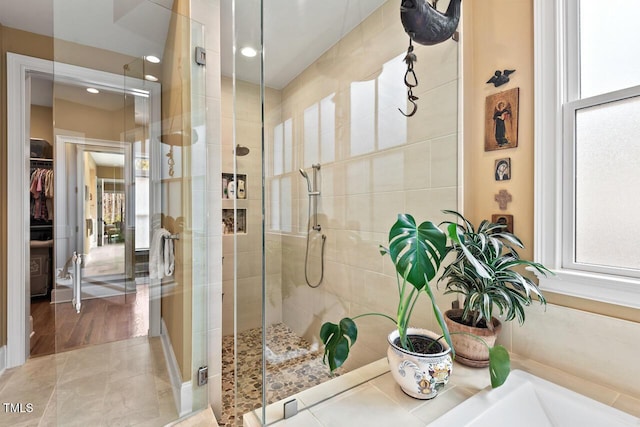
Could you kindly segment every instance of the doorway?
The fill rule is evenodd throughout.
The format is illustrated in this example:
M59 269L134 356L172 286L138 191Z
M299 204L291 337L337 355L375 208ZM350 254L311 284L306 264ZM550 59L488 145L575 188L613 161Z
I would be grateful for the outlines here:
M153 195L148 189L149 166L153 161L150 157L149 142L158 128L151 124L159 112L160 85L148 82L139 83L133 78L127 78L127 89L123 88L122 76L57 63L54 77L52 62L11 54L8 61L8 78L18 87L9 97L11 104L18 106L9 113L9 134L16 140L29 140L33 133L36 118L30 104L32 88L41 88L40 82L46 82L51 89L49 123L61 124L64 128L51 128L54 153L47 166L55 171L54 210L48 221L53 239L50 290L32 300L29 285L31 250L29 243L32 230L33 197L28 192L34 166L30 145L13 144L9 150L10 188L9 201L15 208L8 213L14 241L26 242L21 249L9 254L9 279L20 285L9 289L8 318L13 327L8 330L7 363L8 367L22 365L29 356L34 333L47 340L46 351L40 345L39 355L96 343L95 337L101 335L99 343L121 338L123 329L132 336L160 334L160 290L145 288L144 269L139 267L136 282L136 260L144 260L144 252L148 250L149 235L139 238L143 246L137 245L136 225L142 224L141 231L150 234L151 227L148 221L153 212ZM98 85L111 97L110 123L106 128L113 128L113 116L130 106L130 110L147 119L145 123L132 123L147 130L137 133L121 130L111 139L90 138L86 130L65 125L65 115L83 122L83 116L77 114L77 92L82 91L87 80ZM69 280L73 275L71 262L74 252L84 261L81 265L80 311L73 318L66 315L75 297ZM79 321L91 317L90 323L108 325L116 311L129 314L128 320L119 319L107 329L118 333L91 332ZM136 183L148 200L141 209L143 216L136 216L136 205L141 203L136 194ZM82 311L82 301L85 309L99 305L106 321ZM65 323L67 339L56 337L57 323ZM99 111L98 105L85 106L81 109ZM32 307L31 302L38 302L38 307ZM55 114L51 111L55 102Z

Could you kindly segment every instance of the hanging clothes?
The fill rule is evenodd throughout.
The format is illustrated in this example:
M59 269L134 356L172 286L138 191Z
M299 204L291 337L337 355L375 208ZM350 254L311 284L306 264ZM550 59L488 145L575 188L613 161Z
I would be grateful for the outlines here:
M29 189L31 196L31 216L33 219L44 220L53 220L53 196L54 198L53 169L34 168L31 172L30 186Z

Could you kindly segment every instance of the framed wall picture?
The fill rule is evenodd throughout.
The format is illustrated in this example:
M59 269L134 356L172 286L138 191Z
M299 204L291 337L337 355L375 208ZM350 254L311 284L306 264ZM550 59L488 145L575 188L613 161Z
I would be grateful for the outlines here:
M510 232L508 233L513 233L514 228L513 227L513 215L507 214L493 214L492 216L492 220L490 220L494 223L506 225L506 227L505 231Z
M512 89L487 96L485 106L485 151L513 148L518 147L518 132L519 88Z
M511 179L511 158L501 158L496 160L495 159L494 172L494 176L496 181L505 181Z

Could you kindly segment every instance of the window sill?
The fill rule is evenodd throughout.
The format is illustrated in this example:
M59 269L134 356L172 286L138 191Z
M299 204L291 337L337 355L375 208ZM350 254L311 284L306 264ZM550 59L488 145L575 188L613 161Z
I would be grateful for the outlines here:
M536 273L539 280L539 285L542 290L570 296L582 298L636 309L640 309L640 280L600 274L582 272L573 270L552 270L555 275L546 277Z

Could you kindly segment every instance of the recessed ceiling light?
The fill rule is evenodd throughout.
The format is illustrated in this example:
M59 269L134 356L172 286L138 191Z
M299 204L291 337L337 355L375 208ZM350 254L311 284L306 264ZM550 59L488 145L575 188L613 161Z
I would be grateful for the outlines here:
M89 87L91 88L87 88L86 91L93 94L98 94L99 92L99 90L95 88Z
M240 51L243 56L251 58L256 56L258 54L257 53L256 49L247 46L247 47L242 48L241 51Z
M151 55L147 56L145 56L145 59L149 62L156 64L160 62L160 59L158 57Z
M152 75L148 74L146 76L145 74L145 79L149 81L154 81L152 82L158 81L158 78Z

